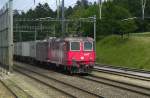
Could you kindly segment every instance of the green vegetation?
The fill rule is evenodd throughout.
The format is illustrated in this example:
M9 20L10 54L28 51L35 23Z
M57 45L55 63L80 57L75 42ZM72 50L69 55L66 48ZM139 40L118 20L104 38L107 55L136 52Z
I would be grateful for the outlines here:
M140 37L134 36L127 38L122 39L120 36L116 35L111 35L97 42L97 61L100 63L105 64L109 64L118 66L122 66L126 67L142 69L150 70L150 38L148 37Z
M101 3L103 3L102 12L102 17L100 21L99 16L99 6L98 2L92 3L87 0L77 0L75 6L71 7L65 8L65 17L66 19L70 19L87 18L96 15L97 19L97 36L98 40L103 36L107 36L113 34L123 35L126 34L133 32L149 32L150 30L150 19L146 17L150 17L150 6L147 6L150 4L150 0L147 0L145 8L145 19L141 19L142 13L141 4L141 0L108 0L104 2ZM42 29L40 28L36 30L37 31L37 39L43 39L48 36L53 36L60 37L62 36L61 27L61 22L32 22L34 21L28 22L22 22L14 21L14 26L18 25L18 26L22 27L23 26L39 26L41 27L48 26L48 29ZM14 10L14 20L18 19L19 18L29 18L31 19L49 17L56 18L57 16L57 10L53 10L49 7L48 3L42 4L39 3L34 9L31 9L26 12L22 12L20 13L16 10ZM93 25L94 24L76 21L72 22L66 23L66 28L65 36L70 34L75 34L81 32L82 32L82 36L88 36L93 37ZM22 39L23 41L32 40L34 39L34 32L30 32L22 34ZM19 41L21 39L20 37L20 33L17 27L17 30L14 30L14 35L15 41ZM22 30L23 31L27 29L25 28L26 29L20 29L20 31ZM61 4L60 6L60 14L61 12ZM61 18L61 13L59 16L60 20ZM131 18L133 17L138 17L136 18ZM34 29L30 31L35 31Z
M133 33L129 34L132 36L143 37L150 37L150 32L145 32L143 33Z
M146 69L150 69L150 33L150 17L149 19L150 13L150 0L147 0L145 8L145 19L141 19L142 15L141 2L143 0L108 0L104 2L101 3L103 3L102 12L102 17L100 21L99 16L99 6L98 2L92 3L91 3L87 0L77 0L77 1L74 7L71 7L65 8L65 17L66 19L70 19L87 18L96 15L97 21L96 27L97 31L96 37L98 42L97 45L97 61L101 63L103 63L120 66L125 66L135 68ZM61 22L48 22L50 21L44 22L32 22L34 21L28 22L22 22L14 21L14 26L37 26L41 28L36 29L37 35L37 40L43 39L49 36L51 36L62 37L61 26ZM25 18L29 18L31 19L49 17L56 18L57 16L57 10L52 10L47 3L43 4L39 4L34 8L36 9L31 9L28 11L19 13L16 9L14 12L14 20ZM93 25L94 24L77 21L69 23L66 22L66 27L68 31L66 31L64 35L66 36L70 34L76 34L82 32L80 33L83 33L78 35L94 37L93 36ZM18 41L20 40L25 41L34 40L35 28L31 28L31 32L24 33L20 33L20 31L30 31L30 29L23 28L19 29L18 28L14 29L14 41ZM146 33L130 33L132 32L148 32ZM40 27L45 27L43 26L49 27L47 29L43 29ZM123 38L125 37L129 35L127 34L130 34L129 38ZM60 15L59 19L61 19L61 15ZM133 17L137 17L138 18L133 18ZM22 35L22 37L19 36ZM112 35L115 34L117 35ZM60 7L61 8L61 4ZM61 14L61 10L60 11Z

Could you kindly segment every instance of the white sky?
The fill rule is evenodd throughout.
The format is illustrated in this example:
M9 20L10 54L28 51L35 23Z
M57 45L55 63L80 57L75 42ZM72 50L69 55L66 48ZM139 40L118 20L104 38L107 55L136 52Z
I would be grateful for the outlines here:
M34 6L34 0L13 0L14 2L13 3L14 9L21 10L25 10L25 11L31 8L34 8L38 3L42 3L42 4L46 2L48 2L48 3L53 10L57 9L56 8L56 0L35 0L36 2ZM77 1L78 0L65 0L65 5L66 7L70 6L74 6ZM0 9L5 3L9 0L0 0ZM87 0L90 2L99 1L97 0Z

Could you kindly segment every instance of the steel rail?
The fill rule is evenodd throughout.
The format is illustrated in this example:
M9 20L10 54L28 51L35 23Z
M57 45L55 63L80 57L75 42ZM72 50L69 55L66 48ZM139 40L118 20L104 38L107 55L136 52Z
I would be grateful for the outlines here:
M97 62L96 67L102 67L107 68L118 69L126 71L130 71L142 73L150 74L150 71L146 70L133 68L123 67L110 65L102 64L98 64Z
M32 96L21 88L19 86L15 85L16 89L17 87L19 91L20 90L29 98L34 98ZM13 81L9 80L9 81L13 83Z
M129 74L125 73L127 74L123 73L117 72L105 70L101 70L93 69L93 71L98 72L104 73L111 74L119 76L121 76L134 79L145 81L150 81L150 79L148 78L143 77L141 76Z
M150 92L149 94L150 88L149 89L147 88L142 87L135 85L134 85L127 83L117 81L109 79L96 76L92 75L88 75L90 76L79 76L79 78L88 80L93 82L100 83L102 84L111 86L125 90L126 90L137 93L148 96L150 96ZM118 85L116 85L117 82ZM122 86L120 86L121 83ZM145 92L146 89L147 92ZM132 88L127 88L130 87ZM114 83L116 84L113 84ZM139 89L136 89L137 88Z
M113 70L102 69L94 68L93 71L106 73L111 74L122 76L135 79L146 81L150 81L150 77L149 79L148 77L135 74L130 73L126 71L126 72L115 71ZM118 69L112 68L116 70ZM108 66L107 68L109 68ZM118 70L120 70L119 68ZM123 69L123 71L124 71L124 70ZM142 74L142 73L141 72L141 74Z
M16 98L18 98L18 96L7 86L4 82L0 80L0 81L9 92Z
M56 90L69 96L73 98L77 98L71 94L68 93L60 89L46 83L42 81L31 76L15 68L14 70L17 72L18 72L36 81L48 87L52 88Z
M84 90L85 89L79 88L80 87L75 86L53 78L49 76L43 75L44 74L38 73L38 72L30 70L25 68L22 68L23 67L17 66L18 69L15 68L16 71L19 71L21 69L21 70L25 70L29 72L36 74L47 79L49 79L70 87L69 86L73 88L74 88L81 91L90 94L91 95L99 98L103 98L103 97L97 94L93 93L87 90ZM34 78L34 77L27 75L26 73L20 71L20 73L24 74L25 75L29 76L29 77ZM40 81L41 80L35 79L35 80ZM19 70L18 70L19 69ZM58 89L58 88L57 88ZM73 96L73 95L72 96Z
M0 81L9 91L12 95L13 94L14 97L16 98L20 98L13 90L2 81ZM16 85L15 87L19 90L23 92L28 98L33 98L33 97L22 89L18 86ZM9 80L7 80L11 82L13 81Z

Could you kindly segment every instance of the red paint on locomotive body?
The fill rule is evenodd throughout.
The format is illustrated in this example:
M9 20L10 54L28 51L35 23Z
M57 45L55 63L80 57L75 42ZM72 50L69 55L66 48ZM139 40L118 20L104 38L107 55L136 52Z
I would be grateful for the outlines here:
M71 68L73 67L79 69L83 68L84 69L86 70L88 67L89 69L93 68L93 67L95 63L95 57L96 55L94 50L93 39L91 38L68 38L60 39L54 38L56 39L52 39L48 41L49 45L48 52L48 60L46 61L50 62L55 63L58 65L62 65L69 70L73 69Z
M76 62L78 63L76 64L82 65L86 65L91 64L91 65L95 63L95 52L94 51L86 52L82 51L78 52L74 52L70 51L68 53L68 58L67 62L68 60L67 65L72 65L74 60Z

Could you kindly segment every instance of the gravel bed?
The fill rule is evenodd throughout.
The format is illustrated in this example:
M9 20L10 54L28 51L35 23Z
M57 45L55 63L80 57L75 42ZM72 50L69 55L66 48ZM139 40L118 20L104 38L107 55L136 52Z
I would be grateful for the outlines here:
M12 93L10 93L8 89L1 83L1 79L0 81L0 98L15 98Z
M106 78L114 80L121 82L127 83L139 86L147 88L150 88L150 81L148 80L143 80L132 78L128 78L130 77L123 76L112 74L110 75L109 73L101 72L93 71L92 74L97 76L100 77Z
M39 79L44 82L55 87L60 89L76 97L77 98L99 98L97 97L82 91L73 87L60 83L54 80L51 80L51 79L40 76L39 75L34 73L30 73L29 71L19 70L22 71L24 73L25 73L37 79Z
M55 89L48 87L40 83L39 83L36 81L30 78L19 73L15 73L14 78L13 76L12 80L17 83L20 87L21 88L32 96L34 97L32 98L69 98L68 96L60 92L55 90Z
M18 63L19 65L22 64L20 65L27 67L25 68L30 68L30 70L34 69L35 70L50 77L52 77L56 79L58 79L67 83L72 83L70 84L75 85L79 87L83 88L92 92L100 95L106 98L149 98L149 97L141 95L142 94L139 94L125 90L120 89L112 86L109 86L107 85L94 82L79 78L74 76L64 75L60 73L55 73L57 72L50 71L36 67L32 66L27 66L27 64L24 64Z
M66 83L70 83L79 87L83 88L92 92L103 96L107 98L146 98L146 95L145 97L142 95L135 93L130 92L128 91L113 87L113 86L104 85L104 84L97 83L83 79L76 77L64 76L63 78L63 76L59 74L60 75L56 74L52 75L53 74L49 75L51 74L46 74L51 77L53 76L53 78L58 79L59 79L66 82Z
M93 79L90 81L95 80L99 83L105 84L108 85L115 87L117 87L121 89L128 90L131 92L139 93L144 95L145 94L149 94L146 96L150 95L150 91L143 88L140 88L136 86L126 84L118 82L119 81L115 81L103 78L99 77L88 76L84 77L83 78L87 80Z

